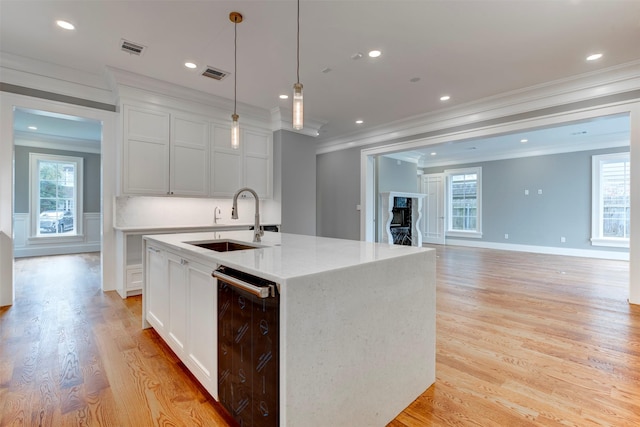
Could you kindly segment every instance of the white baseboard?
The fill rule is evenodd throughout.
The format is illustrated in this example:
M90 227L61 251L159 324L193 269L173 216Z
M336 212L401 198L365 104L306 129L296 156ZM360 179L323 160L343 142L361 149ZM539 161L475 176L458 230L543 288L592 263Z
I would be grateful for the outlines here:
M492 242L455 239L446 239L446 244L451 245L482 248L533 253L570 256L592 258L629 261L629 252L619 251L593 250L539 246L515 244L509 244Z

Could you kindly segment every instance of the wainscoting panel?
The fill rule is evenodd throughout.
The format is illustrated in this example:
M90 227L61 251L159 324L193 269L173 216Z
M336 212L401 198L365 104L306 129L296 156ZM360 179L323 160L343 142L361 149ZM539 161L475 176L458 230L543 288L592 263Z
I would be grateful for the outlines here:
M23 257L55 255L79 253L92 252L96 252L101 250L101 213L85 213L83 216L83 230L84 234L80 236L59 237L53 238L29 238L30 222L30 215L27 213L14 213L14 257L19 258Z

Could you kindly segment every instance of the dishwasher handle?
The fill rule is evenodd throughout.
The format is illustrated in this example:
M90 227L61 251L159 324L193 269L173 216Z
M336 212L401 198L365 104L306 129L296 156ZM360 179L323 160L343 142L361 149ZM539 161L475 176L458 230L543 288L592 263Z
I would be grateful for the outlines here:
M267 298L271 296L275 296L275 290L273 285L269 285L265 287L259 287L234 277L230 276L219 271L214 271L213 274L214 277L223 281L233 286L237 287L250 293L262 299Z

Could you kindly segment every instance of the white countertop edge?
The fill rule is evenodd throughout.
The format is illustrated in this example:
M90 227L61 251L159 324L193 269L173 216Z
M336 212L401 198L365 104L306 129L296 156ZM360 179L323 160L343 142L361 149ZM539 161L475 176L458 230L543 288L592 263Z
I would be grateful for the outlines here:
M217 224L195 225L182 225L160 226L120 226L114 225L113 229L118 231L129 232L153 232L158 231L158 232L175 230L179 231L200 230L230 230L236 228L248 229L249 227L254 226L254 223L234 223L230 224ZM270 223L262 224L260 226L280 226L280 224Z

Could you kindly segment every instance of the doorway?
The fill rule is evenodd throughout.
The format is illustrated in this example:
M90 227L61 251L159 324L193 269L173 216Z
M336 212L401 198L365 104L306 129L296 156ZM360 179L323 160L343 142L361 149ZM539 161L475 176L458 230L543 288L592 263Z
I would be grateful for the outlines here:
M87 242L78 242L86 236L96 236L90 244L101 252L101 286L103 291L113 290L115 285L115 237L113 229L113 199L115 195L116 147L116 133L117 113L112 111L4 92L0 92L0 239L2 244L0 261L0 306L13 304L15 295L13 266L14 252L19 252L13 243L21 239L26 242L29 236L25 230L32 230L36 227L30 219L28 227L14 221L14 206L28 189L14 185L14 160L16 148L14 141L22 137L14 128L15 112L47 112L42 117L47 119L62 118L83 123L100 124L99 160L91 165L92 170L98 169L97 185L93 186L95 193L87 197L95 197L92 210L96 210L88 221L78 218L76 225L81 221L82 230L80 235L66 235L62 237L69 244L81 245ZM65 137L57 139L59 143L79 142ZM31 255L39 255L36 251Z
M90 252L99 252L101 244L100 225L101 214L100 210L102 123L97 120L39 110L15 108L13 117L14 143L14 231L13 248L14 258Z
M483 127L461 132L443 133L437 136L418 139L401 143L361 150L361 204L366 210L361 211L361 239L367 241L375 241L375 224L373 215L368 210L375 195L371 190L371 183L375 178L372 158L382 155L394 155L401 152L412 154L421 149L420 155L431 156L439 156L439 148L448 147L470 143L468 153L472 158L480 156L481 151L477 149L485 138L507 136L532 129L546 129L584 122L597 121L606 116L624 117L628 125L626 138L628 151L633 162L638 159L639 150L634 149L640 142L640 105L632 103L604 107L600 107L585 111L578 111L508 123ZM639 304L640 286L635 286L633 278L640 272L631 266L630 301ZM626 259L633 259L636 251L640 248L636 242L640 239L632 236L629 240ZM456 165L464 164L464 161L454 161L438 170L434 168L422 168L424 174L438 173ZM640 210L632 207L629 221L640 218ZM529 189L536 196L548 195L541 188ZM479 241L487 239L466 240L470 246L486 243ZM639 186L638 180L631 176L631 187ZM499 235L504 239L512 239L511 233ZM631 197L631 205L638 205L638 200ZM524 144L528 141L517 140L516 144ZM525 186L521 193L523 197L527 194ZM578 151L582 147L576 146L572 151ZM584 256L595 251L584 251ZM565 242L562 238L558 236L558 242Z

